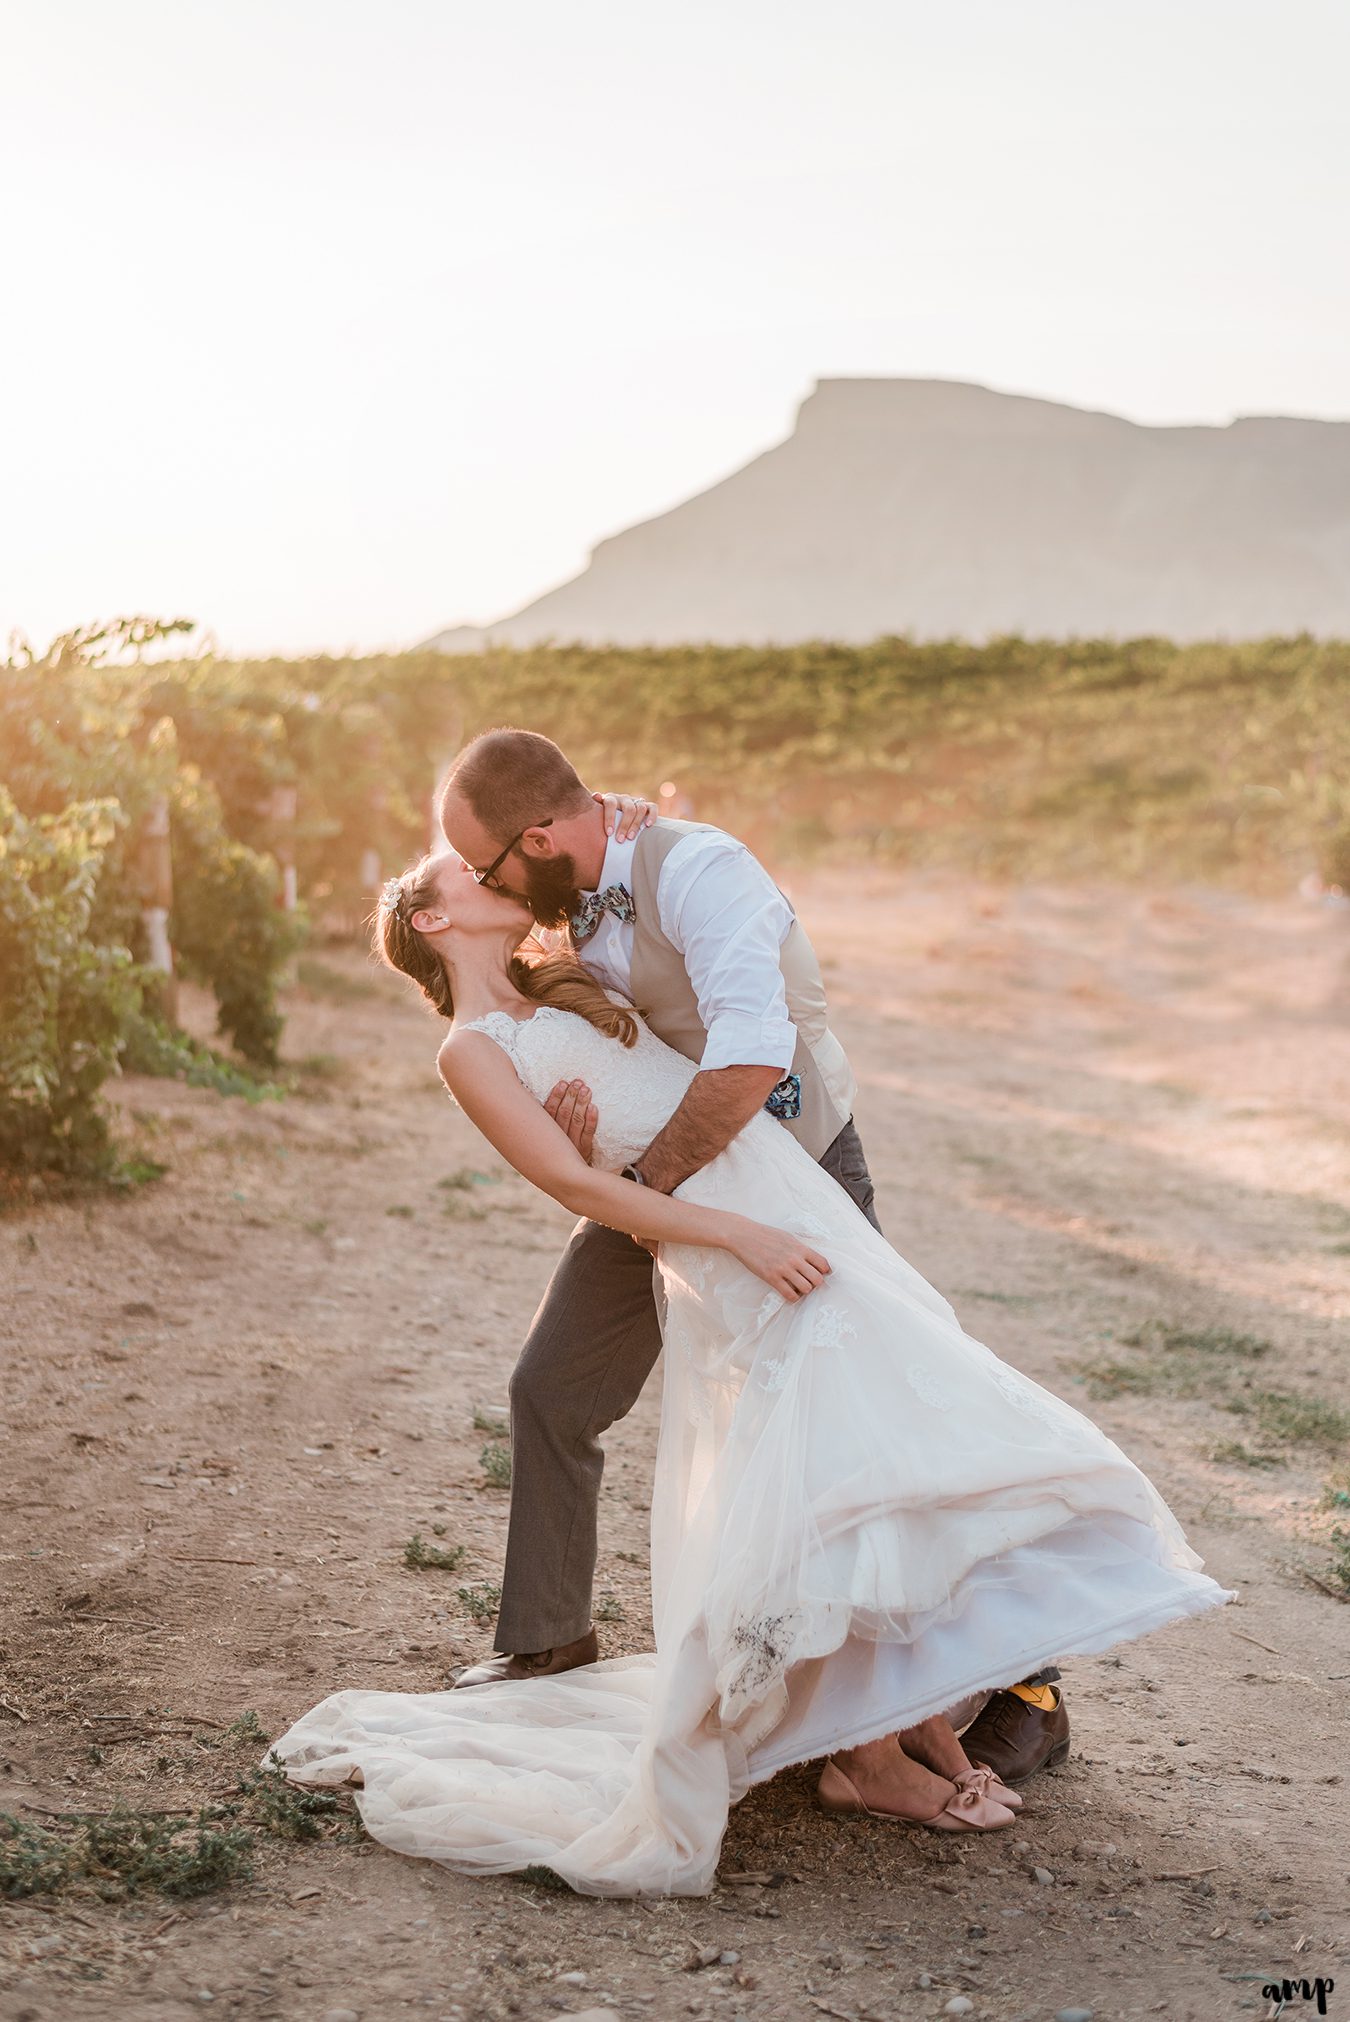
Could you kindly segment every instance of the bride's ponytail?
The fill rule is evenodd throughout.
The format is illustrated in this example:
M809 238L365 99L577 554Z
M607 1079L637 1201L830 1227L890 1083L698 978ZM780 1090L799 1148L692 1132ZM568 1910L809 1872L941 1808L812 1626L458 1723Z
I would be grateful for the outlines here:
M512 982L522 995L536 1002L572 1011L627 1047L635 1045L639 1028L632 1010L613 1002L596 978L572 954L559 951L530 960L517 953L511 959L509 967Z

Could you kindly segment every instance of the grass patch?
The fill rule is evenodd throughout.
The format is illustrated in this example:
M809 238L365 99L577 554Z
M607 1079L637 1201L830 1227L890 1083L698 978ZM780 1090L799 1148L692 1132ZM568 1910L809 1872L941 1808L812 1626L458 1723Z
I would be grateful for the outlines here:
M149 1894L185 1900L253 1876L258 1836L295 1842L317 1840L348 1815L350 1807L339 1793L290 1785L275 1755L264 1766L248 1768L228 1798L193 1811L145 1811L118 1801L107 1811L61 1813L42 1826L0 1811L0 1900L18 1900L75 1892L113 1901ZM257 1748L269 1739L251 1709L211 1738L209 1745ZM163 1774L172 1766L164 1756L158 1764Z
M282 1099L287 1091L282 1084L265 1078L187 1033L141 1014L128 1030L120 1060L124 1071L178 1080L189 1086L210 1089L224 1096L242 1098L251 1103Z
M1159 1387L1159 1372L1146 1364L1134 1364L1103 1358L1097 1358L1076 1364L1078 1373L1086 1383L1090 1397L1100 1400L1128 1394L1141 1395L1155 1395Z
M1273 1352L1274 1344L1266 1339L1224 1328L1188 1329L1153 1320L1124 1338L1125 1345L1168 1354L1195 1354L1208 1357L1231 1357L1244 1360L1260 1359Z
M12 1900L60 1893L82 1884L107 1901L150 1892L181 1899L200 1895L236 1879L252 1877L253 1835L246 1829L203 1809L196 1815L158 1815L117 1806L106 1814L68 1814L58 1822L64 1830L41 1829L6 1813L0 1815L0 1898Z
M336 1054L320 1051L305 1055L293 1064L292 1072L301 1081L334 1082L344 1078L345 1064Z
M1012 1308L1025 1308L1037 1304L1037 1298L1032 1295L1022 1295L994 1290L985 1290L977 1288L962 1288L952 1295L955 1298L970 1298L999 1304Z
M474 1407L472 1423L474 1429L491 1435L496 1438L509 1438L509 1423L507 1419L488 1412L479 1407Z
M486 1484L496 1488L506 1488L510 1486L512 1470L510 1448L490 1440L481 1450L480 1461Z
M1122 1345L1137 1352L1129 1358L1101 1357L1079 1363L1078 1370L1094 1399L1125 1395L1170 1397L1185 1400L1203 1398L1226 1404L1233 1382L1232 1363L1251 1364L1274 1351L1269 1340L1220 1327L1193 1329L1153 1320L1123 1338Z
M1262 1469L1276 1467L1284 1464L1284 1457L1277 1453L1256 1450L1238 1441L1221 1441L1206 1450L1206 1459L1219 1464L1238 1465L1256 1469Z
M402 1562L406 1567L416 1570L432 1569L450 1571L458 1569L465 1555L465 1547L457 1545L447 1549L427 1544L419 1533L414 1533L403 1547ZM445 1526L438 1526L437 1529L443 1532Z
M612 1595L605 1595L595 1604L594 1617L595 1622L620 1623L626 1619L624 1607L619 1599Z
M1251 1422L1254 1443L1235 1440L1221 1441L1210 1448L1207 1457L1216 1462L1262 1468L1284 1464L1291 1449L1309 1448L1340 1452L1350 1443L1350 1413L1320 1398L1253 1384L1252 1366L1274 1352L1274 1344L1264 1338L1219 1327L1192 1330L1153 1320L1124 1338L1122 1345L1135 1351L1129 1358L1103 1357L1078 1363L1077 1371L1094 1399L1127 1396L1203 1400Z
M1324 1510L1350 1509L1350 1467L1340 1469L1324 1483L1319 1507Z
M1350 1442L1350 1413L1321 1399L1278 1390L1261 1389L1231 1401L1228 1408L1243 1415L1254 1415L1260 1436L1273 1444L1289 1446L1311 1446L1338 1452Z
M387 1206L385 1210L386 1216L405 1219L414 1219L416 1210L411 1206L399 1203Z
M1331 1532L1330 1540L1332 1555L1326 1571L1326 1583L1350 1599L1350 1531L1338 1525Z
M478 1189L501 1184L501 1176L482 1172L472 1168L461 1168L437 1181L436 1185L442 1196L442 1213L451 1218L475 1221L487 1218L488 1210L475 1196Z
M475 1623L481 1626L494 1620L501 1603L501 1589L499 1585L485 1582L472 1587L462 1587L457 1590L457 1599Z
M117 1162L108 1175L107 1183L111 1188L129 1191L157 1181L165 1176L171 1168L165 1163L141 1156L134 1156Z
M442 1214L448 1218L470 1221L480 1221L488 1218L488 1209L480 1203L462 1195L456 1195L446 1198L441 1205Z

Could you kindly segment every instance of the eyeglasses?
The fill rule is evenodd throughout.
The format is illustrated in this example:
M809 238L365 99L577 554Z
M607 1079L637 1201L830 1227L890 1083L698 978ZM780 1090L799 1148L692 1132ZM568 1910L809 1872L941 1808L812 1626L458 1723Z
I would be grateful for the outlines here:
M481 885L488 884L495 880L495 875L504 861L517 846L529 829L535 827L546 828L552 825L554 818L550 817L545 820L531 824L514 836L489 867L483 870L473 869L472 875L475 882Z

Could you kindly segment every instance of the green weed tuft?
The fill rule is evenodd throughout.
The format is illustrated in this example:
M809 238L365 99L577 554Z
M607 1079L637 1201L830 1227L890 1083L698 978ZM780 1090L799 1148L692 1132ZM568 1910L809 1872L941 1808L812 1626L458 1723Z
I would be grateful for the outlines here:
M530 1864L520 1870L518 1879L522 1882L551 1892L572 1893L571 1885L551 1868L542 1864Z
M271 1737L262 1729L256 1710L248 1709L222 1731L221 1740L260 1745L266 1745Z
M1341 1526L1335 1526L1330 1535L1332 1557L1327 1569L1327 1583L1350 1598L1350 1531Z
M476 1624L481 1626L495 1619L501 1601L501 1589L499 1585L485 1582L472 1587L462 1587L457 1590L457 1599Z
M301 1841L319 1838L325 1826L338 1818L343 1807L339 1794L331 1790L311 1789L289 1783L279 1758L272 1751L265 1766L251 1770L239 1780L238 1796L248 1808L251 1821L272 1837ZM238 1805L226 1808L231 1814L238 1809Z
M511 1457L509 1448L491 1441L482 1448L480 1462L487 1485L499 1488L508 1488L511 1481Z
M403 1547L402 1560L406 1567L416 1570L433 1569L451 1571L458 1569L465 1555L465 1546L457 1545L447 1549L427 1544L419 1533L414 1533ZM432 1527L443 1533L444 1526Z

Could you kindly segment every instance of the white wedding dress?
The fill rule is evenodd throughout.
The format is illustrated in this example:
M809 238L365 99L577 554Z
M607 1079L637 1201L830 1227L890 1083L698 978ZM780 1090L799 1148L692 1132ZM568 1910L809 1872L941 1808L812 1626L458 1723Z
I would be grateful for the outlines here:
M368 1831L389 1847L464 1871L493 1874L545 1863L583 1894L708 1893L732 1803L783 1766L909 1726L1072 1653L1095 1652L1237 1597L1214 1583L1146 1476L1090 1421L964 1333L947 1301L905 1262L781 1124L760 1113L676 1197L800 1232L828 1257L833 1273L800 1303L785 1302L725 1252L663 1244L664 1389L650 1528L655 1653L602 1661L555 1677L426 1694L342 1690L305 1715L275 1745L290 1777L316 1786L361 1778L357 1802ZM541 1101L560 1078L584 1077L599 1109L594 1162L614 1171L639 1155L677 1106L696 1068L644 1027L630 1051L573 1013L545 1006L520 1023L499 1012L476 1023L506 1050L523 1082Z

